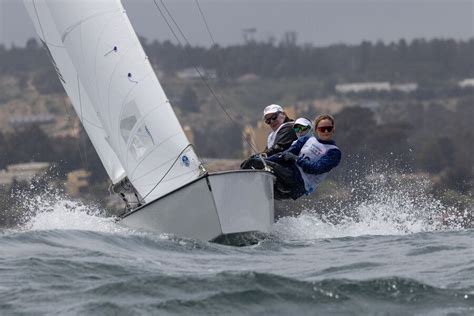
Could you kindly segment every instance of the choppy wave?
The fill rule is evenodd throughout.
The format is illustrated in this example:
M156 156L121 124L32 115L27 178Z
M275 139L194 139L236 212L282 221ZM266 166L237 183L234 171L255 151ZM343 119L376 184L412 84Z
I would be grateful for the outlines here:
M22 196L26 216L19 227L0 231L0 314L242 314L268 314L277 315L300 314L425 314L436 315L455 314L474 314L474 259L473 230L463 229L457 225L441 225L436 216L446 210L442 204L416 189L389 189L379 184L364 199L347 206L345 210L334 208L338 218L307 205L307 209L298 216L279 218L270 237L251 247L232 247L168 235L139 232L123 227L99 208L69 199L55 190L43 194Z
M251 266L240 267L243 271L232 271L236 266L227 266L228 271L196 270L198 263L193 265L188 262L188 273L167 272L166 265L157 258L153 261L140 256L135 260L124 260L122 256L102 258L98 253L94 256L90 253L85 260L78 256L61 257L47 256L25 260L18 259L13 262L16 270L30 271L28 277L15 275L19 282L15 283L12 277L5 278L5 264L2 268L2 285L14 286L14 291L8 291L0 287L0 309L3 313L66 314L193 314L266 314L277 315L300 314L348 314L352 315L383 314L471 314L474 310L474 289L451 289L434 286L410 278L396 277L371 278L363 280L342 278L315 280L279 275L268 267L266 272L254 272ZM215 258L218 262L224 258L238 260L234 253ZM199 261L198 252L193 252L194 259ZM162 249L157 253L163 256L168 253ZM212 256L212 249L206 249L207 256ZM270 260L281 260L276 253ZM12 267L10 273L16 274ZM298 272L295 266L294 275Z
M357 314L362 315L382 313L425 314L471 314L474 310L474 281L471 277L474 270L473 231L452 231L410 234L401 236L371 236L316 239L309 243L301 240L266 239L256 246L239 248L163 235L104 231L51 229L53 230L5 231L0 236L0 314L243 314Z

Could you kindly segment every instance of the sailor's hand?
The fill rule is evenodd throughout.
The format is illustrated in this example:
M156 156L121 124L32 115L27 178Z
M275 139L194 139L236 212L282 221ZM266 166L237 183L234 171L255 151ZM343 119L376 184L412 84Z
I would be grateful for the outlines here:
M294 162L298 159L298 156L290 152L284 152L282 156L283 160L287 161Z
M256 154L255 154L251 156L250 155L250 159L259 159L263 158L263 159L267 158L267 154L265 153L258 153Z

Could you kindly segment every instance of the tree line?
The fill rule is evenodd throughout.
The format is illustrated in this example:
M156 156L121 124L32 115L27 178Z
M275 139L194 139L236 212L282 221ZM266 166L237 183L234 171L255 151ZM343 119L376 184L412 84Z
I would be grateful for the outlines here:
M185 68L199 66L215 70L221 79L234 78L249 72L265 78L316 77L332 83L340 83L358 81L382 81L404 82L408 81L425 82L455 80L472 76L474 69L474 39L462 41L450 39L416 39L409 42L403 39L396 42L385 43L380 41L375 43L365 41L358 45L339 44L322 47L316 47L312 45L297 45L295 40L283 40L277 44L274 40L262 41L248 41L243 44L223 47L216 45L209 48L176 44L169 41L148 41L144 38L140 38L145 50L153 64L170 74ZM18 74L36 71L48 71L49 75L53 72L47 53L35 39L30 39L23 48L13 46L9 49L0 44L0 73L5 74L13 73Z
M200 66L216 70L221 78L229 77L234 78L247 73L253 73L266 78L298 77L307 76L319 78L332 82L375 81L417 81L448 80L472 76L474 69L474 39L467 41L457 41L449 39L435 39L431 40L417 39L409 42L403 40L386 44L382 42L373 43L365 41L358 45L341 44L324 47L315 47L311 45L298 46L294 41L283 41L277 44L273 41L262 42L250 41L242 45L223 47L216 45L210 48L184 46L174 44L168 41L162 42L154 41L148 44L146 40L142 40L145 44L145 49L154 63L166 71L171 72L187 67Z

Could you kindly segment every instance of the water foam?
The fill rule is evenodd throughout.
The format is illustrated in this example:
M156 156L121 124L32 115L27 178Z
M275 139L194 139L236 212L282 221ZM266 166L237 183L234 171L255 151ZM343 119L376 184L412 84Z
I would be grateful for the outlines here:
M59 190L51 189L46 189L44 192L33 194L27 191L17 193L17 198L21 199L22 209L24 210L23 221L20 229L33 231L40 230L82 230L113 233L127 232L129 230L116 223L115 218L106 216L106 212L98 207L93 205L87 205L80 201L71 199Z
M443 220L443 214L453 213L453 209L445 206L428 193L429 181L425 178L407 179L402 175L387 175L382 173L369 177L370 181L359 181L352 186L351 191L365 192L363 197L355 197L341 209L334 206L327 212L321 212L310 205L306 205L306 209L296 217L283 217L274 226L274 235L278 238L285 240L306 240L324 238L352 237L367 235L403 235L442 229L460 229L459 225L444 225ZM339 205L344 203L333 203Z

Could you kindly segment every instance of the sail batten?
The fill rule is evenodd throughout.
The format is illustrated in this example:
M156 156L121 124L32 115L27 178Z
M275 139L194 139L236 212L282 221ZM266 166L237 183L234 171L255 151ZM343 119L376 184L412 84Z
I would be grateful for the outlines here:
M50 50L61 50L61 55L67 62L56 62L56 51L52 56L58 70L58 75L67 74L66 83L74 74L77 78L77 88L73 88L68 84L63 84L77 112L89 135L105 166L111 158L113 167L108 174L113 179L126 175L141 196L148 202L192 181L200 175L200 162L184 133L179 123L121 4L119 0L83 1L23 0L31 13L37 9L46 14L38 17L37 30L40 35L44 32L54 34L48 41L62 43L63 49L47 44Z

